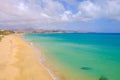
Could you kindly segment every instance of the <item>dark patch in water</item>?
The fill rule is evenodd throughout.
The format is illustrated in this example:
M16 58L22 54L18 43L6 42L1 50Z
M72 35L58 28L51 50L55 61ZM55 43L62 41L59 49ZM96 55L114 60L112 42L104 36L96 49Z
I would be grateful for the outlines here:
M107 80L109 79L104 76L102 76L98 79L101 80Z
M86 70L91 70L93 68L87 67L82 67L79 69Z

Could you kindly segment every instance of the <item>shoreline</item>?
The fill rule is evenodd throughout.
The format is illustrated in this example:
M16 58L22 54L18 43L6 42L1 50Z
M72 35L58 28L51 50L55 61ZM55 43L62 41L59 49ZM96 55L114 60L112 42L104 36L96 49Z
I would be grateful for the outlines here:
M49 74L51 76L53 80L59 80L59 79L55 74L53 70L50 70L52 69L48 66L49 64L50 63L46 63L45 55L43 56L44 53L42 49L41 51L41 47L40 49L37 45L32 42L28 40L22 35L20 35L20 39L21 37L25 42L29 44L29 46L30 46L34 49L35 53L35 56L39 59L40 65L44 67L44 68Z
M0 43L0 52L1 50L0 57L1 58L0 65L0 80L53 80L50 74L51 73L47 71L43 66L44 65L41 65L39 61L36 57L35 53L36 53L34 49L24 40L18 35L14 34L5 36L4 37ZM55 80L57 80L56 78Z
M86 80L90 78L91 78L91 79L92 80L92 78L92 77L88 76L84 76L83 78L82 74L83 75L82 71L80 72L82 73L78 74L77 75L76 70L72 69L64 64L65 63L60 63L60 62L55 60L58 60L54 57L51 57L49 56L53 54L51 53L52 54L47 54L46 49L47 51L47 48L52 47L54 48L54 45L50 46L52 45L49 45L46 47L43 45L43 47L41 43L43 42L40 43L39 40L40 38L37 37L35 41L34 38L35 37L27 36L23 36L23 39L24 37L27 41L28 43L29 41L29 45L32 45L33 43L33 47L34 46L40 50L40 53L42 50L43 56L42 54L42 58L45 58L45 63L44 61L45 65L44 63L45 67L48 67L55 75L59 80L71 80L75 79L78 80L82 79ZM49 49L48 52L49 53ZM93 80L95 80L94 78ZM72 72L74 73L71 73Z

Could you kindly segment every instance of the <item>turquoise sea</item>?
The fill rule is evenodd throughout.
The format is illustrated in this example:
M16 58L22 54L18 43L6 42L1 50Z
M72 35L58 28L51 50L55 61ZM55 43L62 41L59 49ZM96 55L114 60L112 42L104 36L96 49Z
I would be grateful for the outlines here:
M59 79L60 80L120 80L120 34L114 34L94 33L96 34L90 33L63 33L59 34L55 33L47 33L45 34L39 33L35 34L26 34L24 35L25 39L26 39L36 45L43 50L44 57L49 64L51 68L51 69L55 69L53 70L55 74Z

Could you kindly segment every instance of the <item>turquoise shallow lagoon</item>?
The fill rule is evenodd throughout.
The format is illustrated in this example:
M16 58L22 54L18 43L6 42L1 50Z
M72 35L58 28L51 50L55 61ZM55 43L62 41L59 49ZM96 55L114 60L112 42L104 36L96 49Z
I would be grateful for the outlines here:
M75 33L63 34L65 33L59 34L49 34L51 33L46 34L42 34L38 33L40 34L28 34L24 35L25 38L31 42L42 48L44 50L44 54L46 59L50 64L56 73L60 78L60 80L120 80L120 34L97 34L89 34Z

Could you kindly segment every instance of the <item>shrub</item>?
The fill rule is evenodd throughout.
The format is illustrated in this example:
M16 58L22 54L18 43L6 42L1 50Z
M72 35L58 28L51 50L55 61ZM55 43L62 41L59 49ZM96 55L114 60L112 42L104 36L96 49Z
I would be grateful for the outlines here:
M101 80L108 80L106 77L102 76L98 79Z
M0 30L0 35L4 35L13 34L15 32L11 31L5 30Z

